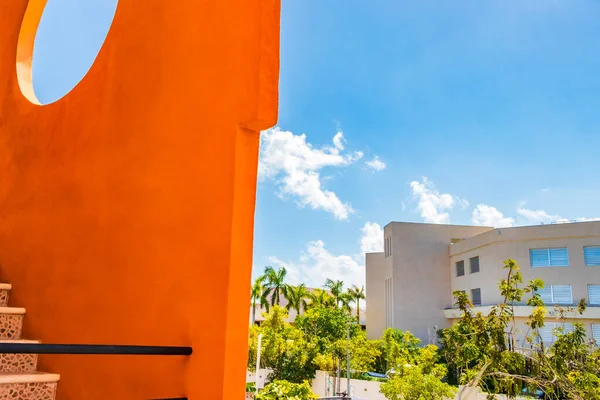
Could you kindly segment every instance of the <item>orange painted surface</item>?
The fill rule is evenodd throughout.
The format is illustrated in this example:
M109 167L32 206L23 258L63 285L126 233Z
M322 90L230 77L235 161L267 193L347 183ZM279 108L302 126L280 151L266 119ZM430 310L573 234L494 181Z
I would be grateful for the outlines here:
M50 343L92 343L194 346L192 357L41 356L40 370L61 373L58 399L145 399L186 395L191 399L239 399L244 393L254 211L259 131L276 123L279 56L279 0L168 1L162 0L120 0L111 30L90 72L72 92L57 102L46 106L33 105L29 69L35 33L45 0L13 0L0 2L0 281L12 282L11 305L27 307L24 336Z

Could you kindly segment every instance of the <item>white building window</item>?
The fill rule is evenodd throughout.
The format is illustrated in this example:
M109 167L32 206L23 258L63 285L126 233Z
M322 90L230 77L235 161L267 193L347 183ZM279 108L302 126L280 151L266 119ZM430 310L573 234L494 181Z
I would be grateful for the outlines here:
M480 270L479 256L474 257L469 259L470 268L470 272L471 274L479 272Z
M596 284L591 284L587 286L589 287L588 288L589 304L592 305L600 305L600 285Z
M588 266L600 266L600 246L593 246L591 247L584 247L584 255L585 265Z
M540 296L544 303L549 304L573 304L572 289L570 285L552 285L539 289L537 292Z
M544 248L542 249L530 249L530 267L568 267L569 265L568 248Z
M471 300L474 306L479 306L482 304L481 295L481 289L479 288L475 289L472 289L471 292Z
M597 346L600 346L600 324L592 324L592 336L595 341Z
M465 269L464 260L463 260L456 262L456 275L457 277L464 276L465 274Z
M543 328L540 328L539 331L541 339L545 346L551 345L558 337L554 334L554 329L558 328L562 328L562 333L570 333L574 331L574 324L566 322L557 322L555 323L546 323Z

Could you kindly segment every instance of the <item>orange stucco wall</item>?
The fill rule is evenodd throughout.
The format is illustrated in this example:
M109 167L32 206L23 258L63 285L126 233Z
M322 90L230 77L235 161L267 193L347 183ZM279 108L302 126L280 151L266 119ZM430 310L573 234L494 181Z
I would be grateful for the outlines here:
M239 399L244 393L254 210L259 131L276 123L279 56L279 0L120 0L108 37L88 75L69 95L48 106L32 105L29 67L35 33L45 0L0 1L0 280L12 283L11 305L26 307L25 336L49 343L96 343L194 346L192 357L41 356L39 369L61 374L58 399L145 399L186 395L191 399ZM210 304L217 308L207 321L203 310Z

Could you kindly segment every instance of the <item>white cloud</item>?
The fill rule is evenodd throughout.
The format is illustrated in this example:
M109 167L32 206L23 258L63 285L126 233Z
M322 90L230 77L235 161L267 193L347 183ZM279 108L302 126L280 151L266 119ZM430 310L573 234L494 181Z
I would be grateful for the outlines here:
M557 215L552 215L543 210L533 210L522 207L517 208L517 213L526 220L531 223L542 223L557 222L563 220L563 218Z
M487 226L491 226L497 228L509 227L513 226L515 222L514 218L510 217L505 217L503 213L498 210L494 207L483 204L479 204L473 211L471 220L474 225Z
M365 163L367 166L375 171L381 171L385 169L386 168L386 164L377 156L375 156L372 160L368 161Z
M543 210L533 210L525 208L522 206L517 209L517 213L525 219L529 223L560 223L581 222L600 221L600 217L580 217L572 219L563 217L558 215L554 215L550 214Z
M576 218L576 221L579 222L587 222L596 221L600 221L600 217L590 217L592 218L586 217L579 217L581 218Z
M344 150L343 141L343 134L340 130L339 132L337 132L333 139L333 142L336 149L340 150Z
M322 287L327 278L335 280L342 280L347 288L355 283L357 285L365 285L365 270L364 266L359 264L355 259L347 255L334 255L327 250L323 241L319 240L309 242L305 251L301 256L297 263L289 262L285 262L275 257L270 257L269 262L276 267L285 267L288 272L288 283L293 284L305 283L309 287Z
M457 204L464 208L468 206L468 201L449 194L440 194L433 183L427 177L423 177L422 182L414 181L410 183L412 193L414 198L418 199L418 208L422 217L424 222L441 224L450 222L450 214L444 210L450 210Z
M346 220L354 211L350 205L341 201L333 191L324 189L320 175L319 170L326 167L342 167L350 165L363 157L363 152L341 154L344 149L343 142L343 132L338 132L333 139L333 146L323 146L315 149L311 144L306 142L306 134L296 135L289 131L283 131L276 127L262 133L259 169L259 180L272 179L277 183L282 197L289 195L295 197L301 206L309 206L314 209L320 209L332 213L336 219Z
M363 234L360 241L361 247L361 252L364 256L364 253L383 252L383 230L381 226L377 223L367 222L361 230Z

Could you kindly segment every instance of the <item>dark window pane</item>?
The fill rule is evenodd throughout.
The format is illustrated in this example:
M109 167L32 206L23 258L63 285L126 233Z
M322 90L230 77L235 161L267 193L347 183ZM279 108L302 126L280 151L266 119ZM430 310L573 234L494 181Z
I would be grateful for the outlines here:
M465 274L464 265L464 261L460 261L456 263L456 276L462 276Z
M470 258L470 274L475 273L480 271L479 261L479 257L478 256L476 257Z
M481 289L477 288L478 289L472 289L471 292L472 303L475 305L481 305Z

